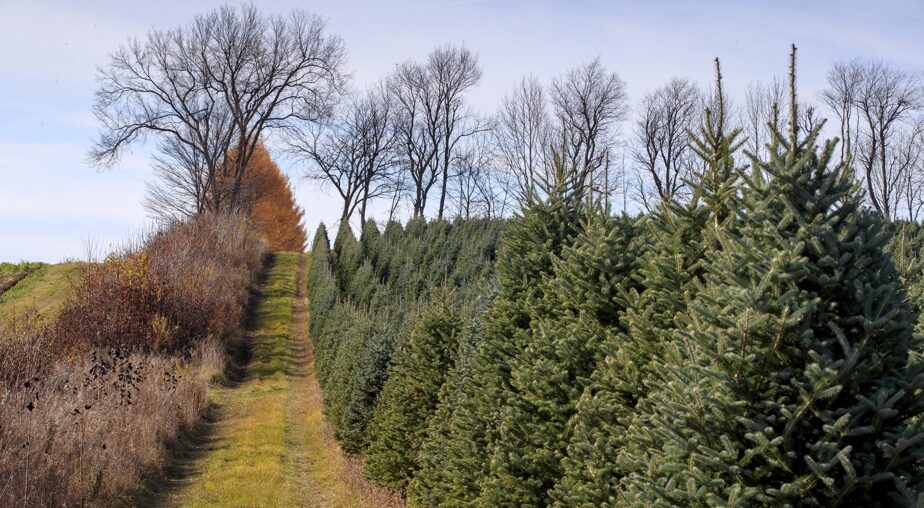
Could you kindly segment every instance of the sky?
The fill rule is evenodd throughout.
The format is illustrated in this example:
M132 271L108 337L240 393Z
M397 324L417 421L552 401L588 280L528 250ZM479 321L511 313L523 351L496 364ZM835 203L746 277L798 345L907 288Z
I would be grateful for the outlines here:
M490 113L523 75L532 75L547 83L555 76L596 57L625 80L632 103L675 76L690 78L706 86L712 81L712 59L720 56L726 85L732 95L741 94L750 82L785 74L790 43L799 46L799 98L814 100L825 85L825 76L832 63L857 57L884 59L909 70L924 70L924 0L864 1L701 1L403 0L259 1L261 11L282 13L299 8L325 17L330 32L342 37L348 52L348 69L357 88L384 78L397 63L424 58L434 47L448 43L463 44L478 55L484 79L470 94L471 105L479 112ZM0 0L0 261L38 260L51 262L85 257L88 244L107 251L136 236L151 224L141 203L151 174L150 145L136 145L117 167L103 171L88 166L86 155L99 131L91 109L98 67L106 65L109 54L132 37L143 37L150 29L171 29L226 2L209 0L97 1ZM309 234L320 221L333 225L340 213L336 197L303 178L304 165L281 157L280 165L292 180L299 205L305 208Z

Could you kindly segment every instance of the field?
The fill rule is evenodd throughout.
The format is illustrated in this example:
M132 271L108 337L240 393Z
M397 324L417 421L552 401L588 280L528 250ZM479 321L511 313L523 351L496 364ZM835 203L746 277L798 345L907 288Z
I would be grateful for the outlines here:
M72 262L57 264L25 263L0 265L0 320L7 320L30 314L44 320L53 319L62 306L70 288L82 264Z
M901 3L869 9L773 2L670 2L652 7L630 2L410 2L311 3L309 7L233 3L205 10L162 2L119 8L94 0L72 7L66 2L14 2L1 8L0 30L22 53L7 61L9 129L0 128L0 167L10 166L0 197L0 506L306 506L327 508L534 507L924 507L924 56L916 51L924 10ZM26 259L75 259L81 237L86 262L42 263Z
M272 254L251 298L252 308L245 332L245 340L238 342L237 354L226 376L216 375L208 389L208 407L202 422L181 435L168 452L163 475L148 476L130 502L146 505L209 506L241 505L256 506L292 505L337 507L402 506L402 502L394 493L366 482L361 463L340 451L331 427L324 418L322 393L315 378L312 347L308 333L308 305L305 288L305 255L294 253ZM71 263L58 265L30 264L5 265L6 271L20 279L0 298L0 308L7 317L24 315L33 309L43 323L53 320L77 275L80 264ZM215 362L194 361L200 379L204 372L200 366ZM9 487L0 482L0 492ZM57 497L43 497L47 502Z

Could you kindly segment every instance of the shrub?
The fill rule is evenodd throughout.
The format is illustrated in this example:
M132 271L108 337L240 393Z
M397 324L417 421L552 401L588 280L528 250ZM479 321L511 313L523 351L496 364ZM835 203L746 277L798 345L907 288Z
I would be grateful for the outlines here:
M208 405L208 383L223 372L229 339L238 335L252 281L261 263L264 244L243 218L207 216L154 233L137 246L127 248L98 264L85 266L59 318L53 324L36 326L28 317L5 325L0 334L0 506L103 505L124 504L145 478L165 465L167 445L200 419Z
M209 379L224 368L224 353L214 341L201 342L187 358L169 355L147 354L116 348L95 348L78 357L55 358L47 350L48 330L17 330L14 326L0 333L0 423L0 506L111 505L133 492L151 472L164 466L167 460L166 445L200 419L208 404L207 387Z
M71 297L64 306L54 326L52 346L59 351L87 350L93 347L115 347L149 351L180 352L190 349L196 340L211 336L222 341L234 335L242 319L250 283L259 268L264 245L244 219L233 217L213 217L205 216L188 223L177 224L167 230L155 233L138 247L129 247L98 264L90 264L84 267Z

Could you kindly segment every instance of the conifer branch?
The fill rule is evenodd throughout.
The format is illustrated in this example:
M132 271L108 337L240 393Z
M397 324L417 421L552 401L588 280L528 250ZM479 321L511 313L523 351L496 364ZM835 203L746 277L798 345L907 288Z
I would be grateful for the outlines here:
M797 47L793 43L791 47L789 76L790 94L790 134L791 150L795 153L798 143L798 107L797 96L796 73L796 55Z

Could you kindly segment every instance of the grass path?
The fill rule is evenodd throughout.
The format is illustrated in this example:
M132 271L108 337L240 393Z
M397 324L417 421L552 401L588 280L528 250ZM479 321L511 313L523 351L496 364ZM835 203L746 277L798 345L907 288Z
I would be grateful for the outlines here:
M313 358L308 332L308 307L305 292L305 257L295 253L278 253L272 259L251 326L252 356L242 381L234 385L216 388L214 395L216 409L210 438L189 468L188 478L165 500L166 504L180 506L296 506L329 507L400 506L400 502L387 492L369 486L362 477L361 465L343 455L332 438L331 430L323 418L321 392L314 377Z

